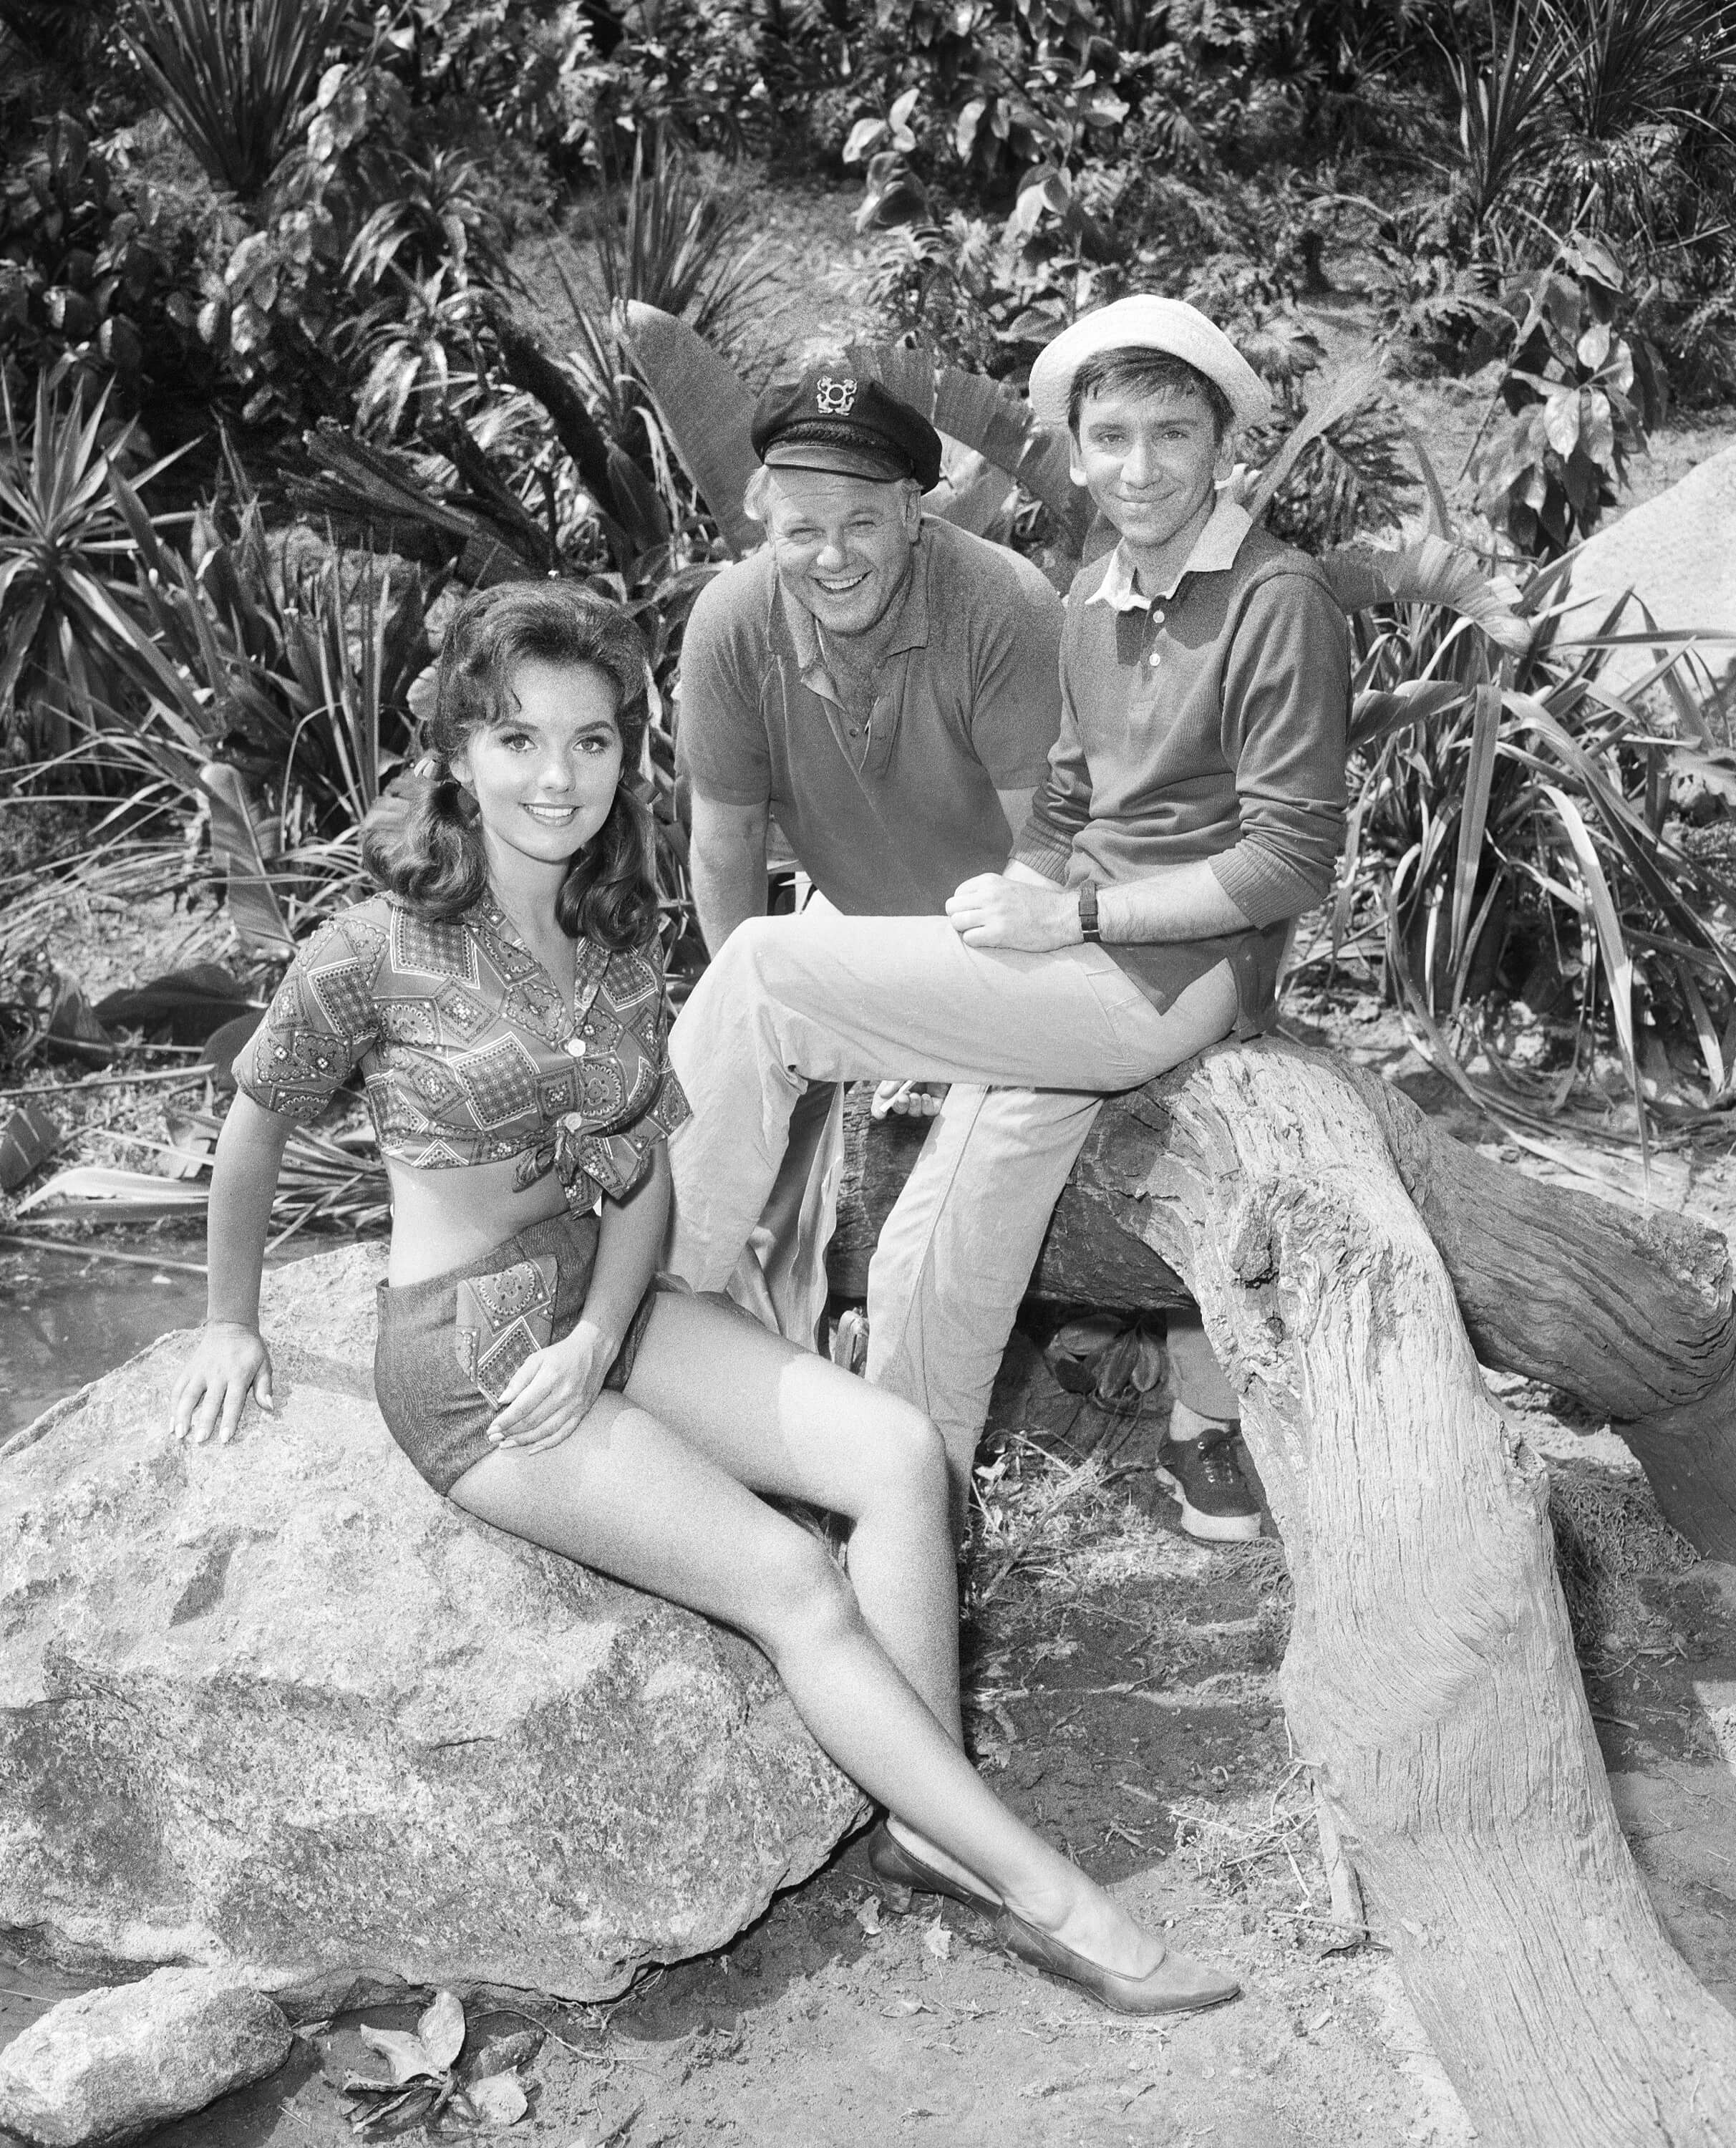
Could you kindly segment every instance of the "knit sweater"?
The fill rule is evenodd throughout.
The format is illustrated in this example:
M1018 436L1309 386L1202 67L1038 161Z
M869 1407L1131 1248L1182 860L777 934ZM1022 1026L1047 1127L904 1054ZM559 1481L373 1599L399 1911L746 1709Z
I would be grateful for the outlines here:
M1061 645L1062 725L1016 854L1028 866L1066 885L1126 883L1202 858L1253 927L1273 926L1314 906L1329 890L1344 827L1349 690L1348 635L1343 610L1316 564L1251 525L1242 510L1222 503L1171 591L1141 593L1121 548L1081 571L1071 590ZM1139 949L1116 946L1108 951L1137 975Z

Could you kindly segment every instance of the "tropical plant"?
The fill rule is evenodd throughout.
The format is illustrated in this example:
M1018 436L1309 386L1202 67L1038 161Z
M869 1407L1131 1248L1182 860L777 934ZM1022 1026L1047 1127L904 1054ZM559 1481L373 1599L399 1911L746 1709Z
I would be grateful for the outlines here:
M760 213L750 191L740 183L718 183L660 135L648 160L642 133L635 143L630 173L625 184L602 187L595 224L598 274L609 308L635 303L648 304L688 322L695 331L727 353L735 354L762 312L773 281L759 240L750 235Z
M1477 54L1463 44L1449 56L1448 65L1459 108L1460 198L1474 233L1480 233L1493 214L1535 170L1547 148L1558 52L1548 24L1537 12L1515 8L1503 36L1492 0L1488 0L1488 49Z
M1523 1122L1545 1122L1568 1101L1607 1035L1616 1043L1643 1138L1660 1112L1659 1087L1693 1086L1647 1041L1652 1031L1698 1053L1703 1081L1691 1103L1713 1109L1736 1095L1736 961L1727 933L1736 884L1721 858L1694 846L1672 809L1673 783L1687 774L1736 795L1736 756L1718 745L1685 695L1673 725L1648 714L1643 690L1618 694L1601 679L1608 633L1570 640L1560 632L1559 570L1541 567L1514 595L1523 630L1470 565L1433 540L1435 556L1403 550L1327 562L1357 620L1352 803L1347 849L1324 960L1335 962L1349 946L1369 947L1425 1049L1478 1101ZM1465 1064L1480 1051L1492 1078L1473 1082ZM1481 585L1446 601L1465 575Z
M487 326L480 295L512 284L504 236L484 202L480 173L469 156L436 149L424 158L405 158L394 177L394 193L367 218L350 245L343 264L344 281L360 308L345 324L344 337L357 370L366 368L358 396L357 415L360 425L392 437L411 404L436 420L474 400L484 392L486 360L478 344Z
M409 690L432 658L424 626L428 595L416 570L336 552L299 568L270 545L259 501L232 455L228 466L232 498L199 516L190 560L160 540L132 485L113 473L111 489L134 548L138 595L127 621L143 705L131 725L93 730L85 757L104 771L126 773L137 800L208 816L232 880L244 882L260 941L284 947L304 923L344 900L359 879L358 827L414 743Z
M93 149L88 128L64 113L49 118L38 148L11 163L0 198L0 354L32 376L67 358L93 387L112 382L118 414L158 422L183 394L208 394L214 369L196 333L198 286L197 233L170 220L152 189L118 181L108 158Z
M1481 507L1522 550L1555 557L1591 531L1617 496L1628 456L1645 450L1647 429L1663 415L1663 386L1644 338L1623 331L1624 272L1608 248L1588 238L1562 248L1548 265L1514 282L1502 296L1518 327L1495 400L1508 414L1473 457Z
M136 428L108 419L105 389L87 409L64 363L38 375L30 418L23 418L0 370L0 733L15 758L33 750L64 751L75 723L90 724L127 700L138 635L123 575L136 554L136 535L110 494L110 478L131 454ZM163 523L139 504L137 524L156 545ZM161 461L135 474L141 486L164 468Z
M440 415L474 402L484 361L478 349L483 296L511 284L504 234L474 158L422 143L403 86L379 67L360 64L333 66L320 81L304 147L283 162L262 203L263 223L240 240L225 267L223 295L209 307L202 324L248 393L242 414L247 424L304 426L329 416L394 433L406 416Z
M1487 49L1479 53L1462 43L1451 59L1460 150L1459 193L1477 238L1506 225L1508 249L1538 223L1558 232L1588 232L1648 253L1653 243L1677 240L1708 221L1728 191L1736 140L1736 13L1722 0L1542 0L1513 11L1504 32L1489 0Z
M262 192L288 147L296 123L314 94L326 51L355 0L140 0L125 33L133 58L165 115L215 183L249 202Z

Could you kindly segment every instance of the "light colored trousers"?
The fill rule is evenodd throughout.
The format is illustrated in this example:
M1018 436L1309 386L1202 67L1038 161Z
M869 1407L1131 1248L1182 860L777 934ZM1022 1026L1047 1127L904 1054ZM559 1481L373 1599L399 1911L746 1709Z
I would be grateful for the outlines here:
M1080 946L1043 954L967 948L945 918L867 919L810 910L798 916L748 921L731 935L684 1007L670 1036L670 1056L695 1112L670 1143L675 1202L669 1267L695 1290L724 1289L777 1181L792 1113L808 1082L908 1077L953 1085L882 1234L870 1270L868 1378L921 1407L939 1426L956 1470L967 1475L999 1363L1054 1206L1104 1096L1136 1087L1230 1032L1237 1014L1235 984L1227 963L1197 981L1161 1014L1101 948Z

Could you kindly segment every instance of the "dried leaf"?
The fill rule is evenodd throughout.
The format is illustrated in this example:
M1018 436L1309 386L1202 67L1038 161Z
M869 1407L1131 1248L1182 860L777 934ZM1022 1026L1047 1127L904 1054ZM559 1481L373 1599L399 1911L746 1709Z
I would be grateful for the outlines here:
M951 1931L938 1917L924 1929L922 1943L925 1952L939 1960L950 1960L953 1935Z
M449 2070L456 2061L464 2042L465 2025L463 2007L456 1995L441 1990L418 2021L416 2034L434 2066Z
M435 2081L445 2069L435 2064L418 2035L406 2032L387 2030L377 2030L364 2025L359 2032L363 2043L387 2060L394 2081L400 2085L422 2080Z
M206 1206L208 1189L204 1184L174 1183L155 1173L143 1173L98 1167L77 1167L58 1173L18 1205L17 1215L82 1206L98 1208L106 1219L141 1220L202 1209Z
M855 1907L855 1916L864 1933L871 1938L881 1935L880 1898L871 1895Z
M524 2115L528 2109L528 2099L523 2087L511 2072L493 2073L464 2090L462 2097L481 2121L490 2125L508 2126Z
M419 2083L350 2117L354 2132L368 2138L413 2111L420 2115L429 2112L434 2100L434 2091L429 2085Z

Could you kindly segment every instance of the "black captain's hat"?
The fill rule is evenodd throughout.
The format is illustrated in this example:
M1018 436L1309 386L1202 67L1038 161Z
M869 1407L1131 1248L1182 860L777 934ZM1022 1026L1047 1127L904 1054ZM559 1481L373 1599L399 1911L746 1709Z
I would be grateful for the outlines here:
M939 482L942 443L933 426L913 408L890 394L879 383L836 361L810 367L799 379L774 381L762 394L755 408L750 436L755 451L767 467L804 469L853 475L884 482L913 477L926 492Z

